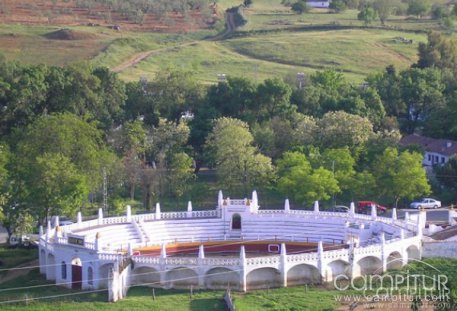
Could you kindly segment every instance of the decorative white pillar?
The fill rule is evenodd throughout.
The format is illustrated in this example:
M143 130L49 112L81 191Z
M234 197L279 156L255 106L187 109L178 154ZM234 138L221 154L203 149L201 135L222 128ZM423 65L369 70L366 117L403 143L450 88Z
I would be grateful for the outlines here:
M392 210L392 218L393 220L397 220L397 210L398 209L394 208Z
M404 240L405 236L405 232L403 228L401 228L400 231L400 239L403 240Z
M188 201L187 210L187 218L192 218L192 202L190 201Z
M285 199L284 210L284 212L288 214L289 212L290 214L290 208L289 199Z
M51 223L48 219L47 223L46 232L46 243L48 242L50 237L51 231Z
M223 195L222 190L219 190L218 195L218 208L221 208L223 204Z
M160 203L156 203L155 215L155 219L161 219L161 214Z
M82 216L81 212L78 212L77 215L77 223L79 226L82 222Z
M421 208L419 212L418 218L418 222L422 229L425 229L426 225L427 217L427 213L425 209L423 208Z
M204 258L205 260L204 245L202 244L200 244L199 248L198 259L198 263L199 267L197 268L198 274L198 284L200 288L204 288L205 284L205 271Z
M453 204L452 203L448 211L448 222L450 226L457 224L457 213L455 209Z
M323 256L324 258L324 252L323 243L321 239L318 243L318 250L317 248L318 256L318 269L321 277L321 281L327 281L326 279L325 270L325 266Z
M95 249L98 253L99 252L102 250L102 245L101 236L100 232L97 232L96 235L95 245Z
M381 255L382 261L381 259L382 265L382 270L381 272L383 273L387 271L387 255L385 251L386 240L385 239L385 233L383 232L380 233L381 249Z
M59 225L58 224L55 228L55 242L58 242L58 238L62 236L61 231L61 229Z
M376 206L375 204L371 204L371 216L372 220L376 220L377 216L377 211Z
M99 208L98 213L98 223L100 226L103 222L103 212L102 208Z
M166 247L166 245L167 244L163 243L162 242L161 247L160 257L163 259L167 258Z
M126 214L127 222L131 222L132 220L131 210L131 206L129 205L127 205L126 208Z
M257 210L258 206L258 196L256 191L255 189L252 193L252 205L250 205L254 208L253 209Z
M40 240L43 235L44 234L43 227L41 224L39 227L39 236Z
M281 243L280 258L280 268L282 285L283 287L287 287L287 273L288 269L287 260L286 246L285 243Z
M314 213L319 213L319 202L316 200L314 203Z
M55 216L54 225L54 227L60 226L60 223L59 216Z
M410 217L409 216L409 212L405 212L405 216L404 217L405 221L409 221Z
M199 251L198 258L200 259L204 259L205 257L204 249L204 245L202 244L201 243L199 247Z
M240 289L244 292L248 291L247 290L247 282L246 263L246 258L245 249L244 245L241 245L240 252L240 277Z
M355 206L354 202L352 202L351 201L350 206L349 214L352 218L355 214Z

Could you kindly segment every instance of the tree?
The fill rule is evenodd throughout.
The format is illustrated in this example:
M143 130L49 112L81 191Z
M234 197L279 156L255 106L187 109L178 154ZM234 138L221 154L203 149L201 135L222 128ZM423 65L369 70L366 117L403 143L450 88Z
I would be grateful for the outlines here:
M4 210L9 196L9 174L7 169L7 165L10 159L10 154L8 146L5 144L0 143L0 223L2 223L5 218Z
M232 190L242 190L246 195L251 188L257 186L263 186L269 183L273 168L271 163L271 159L259 153L256 147L253 146L253 137L248 128L247 124L237 119L227 118L223 117L216 120L212 131L208 136L206 145L206 149L212 162L216 168L219 181L221 185Z
M194 72L179 70L172 68L168 68L158 72L152 81L144 84L144 91L151 99L153 105L159 113L161 117L179 122L182 113L188 111L192 111L197 104L203 99L203 88L202 86L195 77Z
M334 177L332 171L321 167L314 169L311 166L310 162L304 154L297 152L286 152L283 156L277 163L278 176L279 178L277 188L283 194L294 199L302 204L310 204L316 200L326 200L330 198L332 194L340 192L338 182Z
M401 100L406 108L406 113L402 116L406 119L403 125L403 129L408 133L413 133L416 128L422 125L426 121L433 111L444 105L444 96L445 84L443 83L442 74L440 70L433 68L426 68L422 69L418 68L411 68L400 73L399 85Z
M409 0L407 12L408 14L418 16L419 18L426 14L431 8L431 5L428 0Z
M205 103L205 109L208 109L213 106L221 115L229 117L238 118L248 122L254 119L250 110L253 108L253 104L257 94L256 85L250 80L246 78L236 77L231 77L229 76L225 82L220 82L216 85L211 85L208 89L206 94Z
M291 10L297 14L302 14L310 11L311 8L310 7L305 1L301 0L296 2L291 5Z
M318 134L318 143L323 149L330 148L335 148L348 147L351 149L363 145L370 137L373 133L373 127L368 119L341 111L337 111L335 112L327 112L322 118L317 120Z
M442 185L447 188L452 190L453 193L457 193L457 156L452 156L447 163L442 166L436 166L435 165L434 170L436 177L440 183Z
M41 220L45 219L49 215L74 215L86 199L89 193L89 184L86 176L79 172L75 165L71 163L71 160L61 154L51 154L45 153L37 157L33 167L29 167L30 171L22 176L27 177L22 180L25 184L28 191L26 199L29 205L34 207L33 212Z
M262 83L258 85L255 100L252 109L256 114L258 120L261 121L272 118L274 116L284 116L290 113L294 110L290 103L290 98L292 91L289 85L288 85L282 80L278 78L274 78L272 79L267 79Z
M429 194L431 189L427 179L425 170L422 166L423 155L415 152L404 151L399 154L396 148L387 148L383 153L377 157L373 165L373 172L375 177L378 190L380 195L391 199L397 208L399 200L403 198L412 199L419 196Z
M442 69L446 69L447 68L451 70L455 73L457 72L457 43L454 41L441 35L440 33L431 31L428 35L428 39L427 43L419 43L418 51L419 59L416 66L420 68L435 67Z
M101 138L101 132L93 125L71 114L63 114L42 116L29 125L25 130L15 132L14 140L18 142L13 146L11 177L14 182L14 191L16 204L19 208L39 217L40 221L44 220L52 212L74 212L75 207L81 207L87 196L89 189L99 189L102 179L102 167L110 165L115 159L105 147Z
M357 16L358 20L363 21L365 26L367 26L371 24L377 17L377 11L373 8L368 6L364 6L360 11Z
M332 0L330 3L329 8L333 10L335 13L339 13L345 11L347 8L346 3L342 0Z
M187 192L190 190L192 181L197 177L194 175L192 165L192 158L183 152L172 154L168 168L169 171L168 176L168 180L170 187L171 193L179 199Z
M350 150L347 148L340 148L338 149L327 149L322 153L321 162L322 167L331 170L335 178L338 182L339 187L343 191L351 188L356 172L355 169L355 160L351 154Z
M124 170L129 186L130 200L134 200L135 194L135 188L139 181L141 170L145 163L146 157L146 153L151 147L151 143L148 138L148 132L144 125L142 120L138 119L137 120L125 122L121 128L117 128L111 131L111 134L109 140L122 158L122 161L124 165Z
M374 10L376 11L378 15L382 25L385 25L385 23L388 18L392 13L395 7L396 0L374 0L373 5Z

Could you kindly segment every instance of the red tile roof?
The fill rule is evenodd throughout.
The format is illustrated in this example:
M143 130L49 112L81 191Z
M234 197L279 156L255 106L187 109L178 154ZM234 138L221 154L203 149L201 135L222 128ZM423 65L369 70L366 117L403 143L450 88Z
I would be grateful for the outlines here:
M447 156L452 156L457 154L457 142L452 140L444 139L436 139L415 134L410 134L412 135L403 136L400 141L400 144L405 146L414 144L415 145L419 145L423 147L425 151L437 153Z

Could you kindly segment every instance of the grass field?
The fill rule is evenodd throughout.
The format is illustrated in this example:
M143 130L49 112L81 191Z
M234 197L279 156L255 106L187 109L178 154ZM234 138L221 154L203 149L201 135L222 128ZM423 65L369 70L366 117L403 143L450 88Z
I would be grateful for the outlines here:
M5 274L6 270L16 266L30 261L36 258L38 253L36 249L32 249L12 248L14 249L0 247L0 260L2 261L2 265L0 267L0 275Z
M136 65L121 72L120 77L125 80L136 80L141 77L152 78L157 70L171 66L197 71L197 79L205 83L213 83L217 81L217 73L223 73L234 76L243 76L259 81L272 77L293 75L299 72L311 73L318 69L333 68L342 71L350 81L361 82L368 73L381 70L388 65L393 64L401 69L407 67L416 61L417 43L426 40L425 30L441 29L438 21L392 16L387 22L386 28L381 28L377 20L370 29L362 28L356 10L348 10L339 14L330 14L325 10L316 9L302 15L292 14L289 8L281 5L279 0L257 0L244 13L249 23L237 30L242 35L221 41L202 41L205 37L216 34L216 30L204 30L193 33L116 32L105 27L96 27L72 26L71 29L87 34L87 38L79 40L50 40L43 36L48 33L59 29L59 26L46 26L0 25L0 51L7 59L36 64L62 65L89 60L95 64L113 68L131 59L140 52L152 51L150 56ZM222 0L218 2L219 10L236 5L242 1ZM394 37L403 37L413 40L414 44L394 43ZM320 25L334 30L319 29ZM342 25L350 29L339 29Z
M189 290L169 290L155 289L156 300L152 300L152 289L147 287L134 287L129 290L127 298L115 303L107 303L107 291L77 291L56 287L52 283L44 281L36 269L28 275L0 285L0 310L33 310L37 311L52 310L84 310L88 311L95 310L130 310L185 311L189 310L196 311L225 311L223 300L223 291L204 291L194 290L191 299ZM248 293L232 293L237 311L272 310L311 310L316 311L333 310L338 306L334 300L335 291L328 291L318 288L299 286L300 287L272 289L267 291L256 291ZM8 290L22 287L29 287L22 289Z

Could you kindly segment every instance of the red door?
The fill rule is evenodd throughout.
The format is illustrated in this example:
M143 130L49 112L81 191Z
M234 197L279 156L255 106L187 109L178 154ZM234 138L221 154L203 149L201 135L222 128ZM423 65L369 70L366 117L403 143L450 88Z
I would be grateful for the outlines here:
M74 265L72 265L72 289L81 289L82 287L82 266Z

